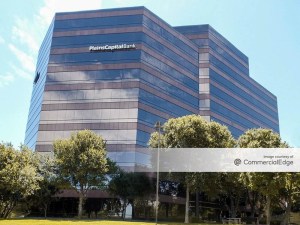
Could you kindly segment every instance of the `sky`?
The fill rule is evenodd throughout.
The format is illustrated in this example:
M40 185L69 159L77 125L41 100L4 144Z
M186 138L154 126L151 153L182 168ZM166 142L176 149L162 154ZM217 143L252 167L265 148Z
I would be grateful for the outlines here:
M250 69L250 76L276 95L278 102L281 138L294 147L300 147L300 31L300 0L294 0L198 0L75 0L16 0L12 1L0 1L0 142L10 142L16 147L24 142L25 132L31 96L36 61L39 48L55 12L138 6L145 6L172 26L203 24L209 24L245 54L249 57Z

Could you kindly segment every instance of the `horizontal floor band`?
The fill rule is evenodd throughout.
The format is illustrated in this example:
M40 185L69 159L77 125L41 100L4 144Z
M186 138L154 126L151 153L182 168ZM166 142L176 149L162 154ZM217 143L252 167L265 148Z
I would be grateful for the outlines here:
M87 129L90 130L140 130L149 133L153 132L155 130L154 127L150 127L143 124L130 122L132 123L120 122L118 123L116 122L105 123L99 122L97 123L68 123L48 124L40 124L39 127L39 131L74 131Z

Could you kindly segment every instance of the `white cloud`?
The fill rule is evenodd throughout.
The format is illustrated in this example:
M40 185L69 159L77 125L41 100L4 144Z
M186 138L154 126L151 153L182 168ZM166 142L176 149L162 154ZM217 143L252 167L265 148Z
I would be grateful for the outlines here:
M10 64L10 68L11 70L10 74L14 74L25 79L32 79L35 69L35 65L37 58L39 48L48 27L52 20L54 16L55 12L61 12L100 9L102 5L102 0L71 0L73 1L65 0L44 0L44 5L35 13L31 17L25 18L19 16L15 16L14 24L12 29L11 38L11 42L8 46L10 50L16 57L18 61ZM7 75L5 76L1 76L0 85L8 85L11 81L12 77ZM0 35L0 44L6 42Z
M12 82L14 81L15 77L11 74L7 73L9 74L4 75L0 75L0 87L3 87L8 85Z
M5 41L3 37L1 35L0 38L0 44L6 43L5 42Z
M83 0L72 0L72 2L71 2L67 0L46 0L44 1L45 5L40 9L38 17L42 20L45 25L49 25L51 22L54 16L55 12L80 11L83 10L100 9L102 4L102 0L87 0L89 1Z
M9 48L15 55L19 61L23 69L29 72L33 72L35 71L35 67L34 58L24 51L20 49L14 45L13 44L9 44Z
M27 72L22 69L19 68L14 65L15 64L10 63L10 65L9 63L10 67L14 72L13 74L17 75L23 78L28 80L32 80L33 78L34 73L30 72Z
M27 50L31 52L37 52L39 47L38 40L36 39L37 37L36 28L40 28L35 24L31 22L27 19L16 17L14 25L12 29L12 36L13 40L15 40L19 43L24 45L28 48Z

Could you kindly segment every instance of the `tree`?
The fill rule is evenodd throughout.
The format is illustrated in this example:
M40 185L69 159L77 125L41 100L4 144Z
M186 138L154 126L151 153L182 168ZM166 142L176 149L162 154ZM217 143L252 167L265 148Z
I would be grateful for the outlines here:
M99 211L103 209L105 201L105 199L101 198L88 198L85 202L84 206L85 210L88 215L88 218L91 218L92 213L94 212L95 216L96 219Z
M269 225L271 221L271 207L272 199L274 199L278 198L279 192L280 187L281 189L281 185L279 173L244 173L243 175L245 184L252 190L256 191L263 195L265 198L265 212L267 225Z
M226 148L233 147L235 144L234 138L232 136L227 127L221 125L215 122L208 122L204 120L201 116L197 115L187 115L189 116L178 117L180 118L169 119L163 126L163 135L161 135L161 141L160 146L167 148ZM196 181L198 181L201 179L197 179L198 174L192 173L176 173L178 174L173 174L173 178L179 182L184 182L186 189L186 200L185 219L185 223L189 223L189 196L190 190L195 190L195 187L198 185ZM150 147L156 148L158 145L158 133L154 132L151 136L149 142Z
M12 145L0 144L0 210L0 218L7 218L19 201L20 201L33 194L37 190L39 189L39 181L43 179L39 175L37 170L38 166L38 160L35 154L32 153L29 149L24 146L21 146L20 151L14 149Z
M257 181L257 182L252 179L255 177L251 177L254 175L258 175L260 173L241 173L241 182L245 185L246 191L246 204L248 203L251 209L251 213L250 217L254 222L255 218L255 214L257 213L260 214L261 209L262 209L265 196L260 192L256 189L260 189L257 187L253 185L259 184L261 183ZM255 178L260 179L262 178L265 179L262 177L256 176ZM269 173L270 175L272 174L270 173Z
M252 129L248 130L238 138L238 147L243 148L285 148L289 147L287 143L281 140L281 138L279 134L272 131L273 130L260 128L254 128L256 129Z
M151 189L151 182L149 178L146 174L142 173L128 173L121 171L117 174L115 174L109 184L109 192L113 195L119 197L122 201L122 218L125 219L125 214L126 208L130 202L133 206L134 204L133 200L136 198L142 198L150 194L152 190Z
M299 196L300 192L300 173L295 173L297 172L291 173L286 173L288 172L284 173L278 173L279 179L280 182L282 187L280 191L280 196L283 201L283 207L285 211L284 217L281 223L283 225L288 225L292 206L292 204L295 200L296 197Z
M60 187L59 181L57 175L57 171L55 167L55 163L54 160L48 157L42 157L40 154L39 161L39 166L38 171L39 175L43 178L39 182L39 189L35 190L34 194L26 198L26 201L30 208L37 208L43 212L45 219L47 216L47 211L50 204L55 198L55 194L59 191L59 185Z
M83 203L86 198L88 190L94 188L98 188L103 186L106 179L106 174L109 169L108 166L106 154L106 145L104 141L101 137L89 130L83 130L71 135L70 139L62 140L58 140L54 142L54 154L60 178L61 178L73 189L79 194L78 213L78 217L82 218L82 211Z
M194 191L198 189L204 192L207 196L215 198L219 198L220 202L228 211L231 218L236 218L238 213L240 204L242 199L246 192L246 188L244 184L241 179L241 173L233 172L235 173L229 172L205 173L195 173L195 177L193 180L194 183L192 185Z
M278 190L282 187L283 183L282 180L282 176L278 173L245 173L244 176L244 181L246 185L262 194L266 197L266 203L265 212L267 221L267 225L270 225L271 219L271 199L279 195ZM276 133L269 129L264 129L261 128L257 129L252 129L245 132L238 140L238 146L241 148L281 148L288 147L287 143L281 140L280 136Z
M212 148L233 148L236 144L236 142L232 135L226 126L220 124L216 122L213 121L208 123L209 131L209 145L205 147Z

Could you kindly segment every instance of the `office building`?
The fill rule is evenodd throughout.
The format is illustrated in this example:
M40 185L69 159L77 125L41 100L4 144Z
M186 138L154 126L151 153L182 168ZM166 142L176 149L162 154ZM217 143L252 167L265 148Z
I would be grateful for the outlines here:
M208 120L213 120L228 126L235 138L249 128L260 127L270 128L279 133L277 101L275 96L250 77L248 59L245 55L209 25L173 27L144 7L125 8L61 13L56 14L43 42L39 52L26 131L25 144L39 152L51 152L54 139L68 138L71 132L84 129L90 129L103 136L107 143L109 156L121 165L129 169L138 164L143 164L145 153L138 148L146 146L156 121L165 121L170 118L191 114L200 114Z

